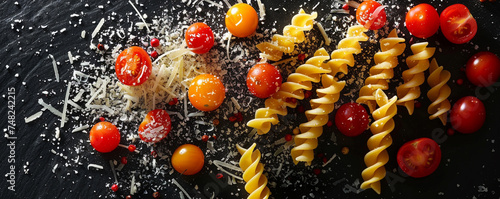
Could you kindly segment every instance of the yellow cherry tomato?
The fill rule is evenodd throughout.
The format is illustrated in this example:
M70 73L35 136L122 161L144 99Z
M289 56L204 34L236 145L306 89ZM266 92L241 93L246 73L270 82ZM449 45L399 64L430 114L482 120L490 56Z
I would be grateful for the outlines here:
M226 26L230 33L235 36L241 38L246 37L254 33L257 28L258 22L258 17L257 13L253 7L247 4L243 3L239 3L234 5L230 8L226 14L225 21Z
M171 161L172 165L176 171L184 175L193 175L199 172L203 168L204 164L204 155L201 149L195 145L189 144L184 144L176 149L172 156Z
M189 99L192 105L199 110L204 111L212 111L218 108L222 103L225 97L225 88L220 79L213 75L207 74L199 75L193 79L189 87L188 93Z

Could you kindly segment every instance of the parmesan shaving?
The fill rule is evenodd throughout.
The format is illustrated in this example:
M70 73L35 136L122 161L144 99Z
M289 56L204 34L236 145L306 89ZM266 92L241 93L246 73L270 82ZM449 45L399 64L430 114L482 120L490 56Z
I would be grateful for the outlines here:
M229 9L230 8L232 7L230 3L226 0L223 0Z
M84 29L81 33L81 38L85 39L86 32Z
M89 171L90 167L98 169L103 169L103 166L95 164L89 164L88 163L87 168Z
M186 195L189 199L193 199L191 197L179 183L174 179L172 179L172 182Z
M232 101L236 109L239 110L241 109L241 107L238 102L234 97L231 97L231 101Z
M92 37L90 38L94 38L100 30L102 27L105 21L104 17L103 19L102 17L101 19L94 30L91 35Z
M320 25L322 24L318 22L316 23L318 27L318 28L320 31L325 41L325 45L328 46L330 45L331 41L331 40L327 35L322 25Z
M89 125L83 125L81 126L76 128L72 130L72 134L73 133L77 132L82 131L89 128Z
M115 180L115 183L119 183L118 182L115 169L114 167L113 160L110 160L109 162L111 169L112 172Z
M266 15L265 10L265 5L260 1L262 0L257 0L257 2L259 9L260 20L264 20Z
M93 94L89 100L87 101L86 106L87 107L91 106L90 105L93 101L98 95L99 93L103 92L103 91L106 86L108 82L107 80L103 80L103 82L100 88L94 93Z
M56 81L57 82L59 82L59 74L56 61L53 56L54 55L49 54L49 56L52 60L52 63L55 75Z
M324 167L330 163L330 162L334 160L334 158L338 155L334 154L329 160L322 165Z
M132 6L139 16L141 20L142 20L145 25L148 32L150 32L150 31L149 27L144 19L141 14L133 3L129 0L129 2Z
M135 184L135 176L133 175L131 180L130 187L130 194L133 195L137 192L137 186Z
M210 0L204 0L204 1L209 3L219 8L225 8L223 6L217 3Z
M241 177L231 173L224 169L224 167L238 172L242 172L241 168L234 165L217 160L215 160L214 159L213 164L222 171L235 178L239 180L244 180Z
M38 111L38 112L26 118L26 116L24 119L26 124L27 123L31 122L37 119L42 116L43 112L44 111Z
M102 109L106 111L112 115L114 115L114 110L113 110L109 107L105 105L89 105L85 107L89 108L98 109Z
M44 100L40 98L38 101L38 103L51 112L56 115L60 117L62 117L62 113L53 107L49 104L47 104L43 101Z
M71 51L68 51L68 56L70 64L73 64L73 57Z
M65 95L65 99L63 107L62 117L60 127L63 128L66 120L66 115L68 100L70 92L71 85L71 81L69 81L67 87L66 93Z
M190 113L189 112L188 117L192 117L205 116L204 112L196 112L194 113Z
M82 109L83 108L71 100L68 100L68 104L69 104L74 107L78 109Z

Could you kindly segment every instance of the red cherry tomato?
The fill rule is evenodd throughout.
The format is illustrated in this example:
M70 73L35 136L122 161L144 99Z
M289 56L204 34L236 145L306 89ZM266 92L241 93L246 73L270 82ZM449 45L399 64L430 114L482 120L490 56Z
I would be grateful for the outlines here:
M466 75L470 82L477 86L487 87L493 84L499 79L500 75L500 59L494 54L490 52L485 51L477 53L470 58L467 63L466 68Z
M359 24L366 26L365 27L365 28L369 28L371 30L375 30L379 29L385 25L386 21L386 14L384 8L385 7L381 7L381 4L377 2L372 0L362 2L357 9L356 14L356 18Z
M145 50L141 48L136 46L132 46L122 51L117 58L115 66L115 70L117 77L123 84L131 86L135 86L140 85L146 81L149 77L152 71L151 60L148 54Z
M357 103L350 102L343 105L337 110L335 117L335 123L340 132L345 135L350 137L357 136L364 132L368 128L369 122L369 117L367 113L365 108L361 105Z
M139 136L143 141L147 142L151 142L155 143L158 142L167 136L171 129L171 120L167 111L160 109L156 109L149 112L144 119L140 125L138 131Z
M195 23L188 27L185 34L185 38L187 46L193 50L191 51L197 54L202 54L207 52L213 47L214 43L214 36L212 31L210 27L204 23L198 22L200 23Z
M96 149L98 152L105 153L113 151L119 144L120 140L120 135L119 131L116 126L111 123L107 122L99 122L92 127L89 134L90 142L94 149Z
M421 38L427 38L435 34L439 27L439 15L434 7L426 3L422 3L410 9L406 16L405 22L407 27L408 31L416 37Z
M475 97L471 96L467 96L460 99L454 104L452 109L450 113L450 121L454 129L462 133L466 134L475 132L481 128L485 121L486 114L484 105L481 100Z
M189 88L188 93L189 99L193 106L199 110L204 111L211 111L217 109L222 103L225 97L225 90L224 86L219 78L213 75L207 74L199 75L193 79Z
M230 8L226 14L225 19L225 23L227 28L231 34L237 37L243 38L248 36L254 33L257 28L258 22L258 17L257 13L253 7L247 4L243 3L239 3L234 5Z
M250 69L248 73L246 81L248 89L251 93L257 97L262 98L266 98L277 92L281 86L282 82L282 77L280 73L276 67L270 64L266 63L260 63L262 64L257 64Z
M475 35L477 31L477 25L476 21L473 17L469 11L467 7L462 4L455 4L448 7L441 13L440 20L441 29L445 37L451 42L457 44L462 44L467 42L471 40Z
M190 144L184 144L176 149L172 156L171 163L175 170L180 173L184 175L193 175L199 172L203 168L204 162L204 155L200 148L194 145Z
M438 144L434 140L427 138L420 138L415 140L405 143L399 150L397 154L397 161L400 168L407 174L412 177L419 178L427 176L434 172L438 168L441 158L441 150Z

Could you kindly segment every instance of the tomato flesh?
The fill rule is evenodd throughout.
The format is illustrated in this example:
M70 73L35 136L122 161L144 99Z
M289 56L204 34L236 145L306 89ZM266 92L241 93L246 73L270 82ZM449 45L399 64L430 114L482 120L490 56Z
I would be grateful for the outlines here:
M441 14L440 19L440 23L442 31L445 37L451 42L457 44L462 44L467 42L471 40L475 35L477 31L477 23L469 11L467 7L462 4L455 4L446 8Z
M204 155L201 149L195 145L189 144L184 144L176 149L172 156L171 161L173 168L178 172L184 175L193 175L199 172L203 168L204 162Z
M227 28L231 34L237 37L243 38L249 36L254 33L257 28L258 24L258 17L257 13L253 7L245 3L239 3L234 5L230 8L226 14L225 19L225 23Z
M474 54L468 61L466 65L466 75L470 82L477 86L485 87L493 85L500 77L500 59L494 54L490 52L485 51Z
M167 136L171 129L171 119L167 111L160 109L156 109L149 112L144 119L140 125L138 131L139 136L143 141L148 142L156 143L163 139Z
M193 79L189 87L188 93L189 99L192 105L199 110L204 111L211 111L217 109L221 105L224 100L225 96L225 88L220 79L213 75L207 74L199 75Z
M460 99L454 104L450 113L450 121L454 129L462 133L467 134L475 132L481 128L485 121L486 117L486 113L484 105L481 100L475 97L471 96L467 96Z
M405 143L399 150L397 154L397 161L400 168L407 174L412 177L419 178L427 176L434 172L438 168L441 158L441 150L438 144L434 140L427 138L420 138L415 140Z
M111 123L107 122L100 122L96 124L95 124L90 131L89 136L90 142L94 149L95 149L99 152L103 153L107 153L112 151L119 145L120 139L120 135L119 131L116 126Z
M351 102L352 103L347 103L341 106L337 111L335 117L335 123L340 132L345 135L350 137L357 136L364 132L368 128L369 122L369 117L367 113L365 108L360 104Z
M251 93L257 97L262 98L266 98L270 96L278 91L282 84L282 77L280 73L276 67L270 64L266 63L260 63L262 64L257 64L250 69L247 76L246 83L248 88Z
M151 74L152 70L152 63L150 58L148 54L145 50L140 47L132 46L122 51L117 58L115 65L115 72L118 78L123 84L131 86L137 86L142 84L148 79Z
M439 28L439 15L434 7L426 3L422 3L410 9L406 16L405 21L408 31L416 37L421 38L427 38L435 34Z
M365 28L369 28L371 30L375 30L379 29L385 25L386 21L386 15L385 11L383 7L381 7L381 4L377 2L372 0L368 0L361 3L357 9L356 14L356 19L360 24L365 26Z
M197 54L202 54L206 53L213 47L214 43L214 36L212 31L210 27L204 23L199 22L191 25L190 25L186 31L185 36L185 40L188 47L191 48L191 51Z

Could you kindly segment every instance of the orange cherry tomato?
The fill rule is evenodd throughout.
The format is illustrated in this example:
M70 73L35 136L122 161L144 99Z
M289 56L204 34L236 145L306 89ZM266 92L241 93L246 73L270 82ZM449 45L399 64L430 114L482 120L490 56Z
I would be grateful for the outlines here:
M225 97L225 88L220 79L213 75L207 74L199 75L192 80L188 93L189 99L193 106L199 110L204 111L211 111L217 109L222 103Z
M167 136L171 129L171 120L167 111L160 109L156 109L149 112L146 116L143 121L140 125L138 131L139 136L143 141L155 143L158 142Z
M114 150L119 144L120 140L120 135L119 131L116 126L111 123L107 122L100 122L96 124L95 124L90 131L89 136L91 145L99 152L104 153L110 152Z
M185 40L188 47L192 49L192 53L193 52L197 54L202 54L207 52L213 47L214 43L214 36L212 31L210 27L204 23L199 22L191 25L190 25L186 31L185 36Z
M235 36L241 38L246 37L254 33L257 28L258 22L258 17L257 13L253 7L247 4L243 3L239 3L234 5L230 8L226 14L225 21L226 26L230 33Z
M117 58L115 66L115 70L117 77L123 84L131 86L137 86L142 84L148 79L151 74L152 70L152 63L150 58L148 54L145 50L141 48L136 46L132 46L122 51Z
M176 171L184 175L193 175L199 172L203 168L204 164L204 155L201 149L195 145L189 144L184 144L176 149L172 156L171 161L172 165Z

